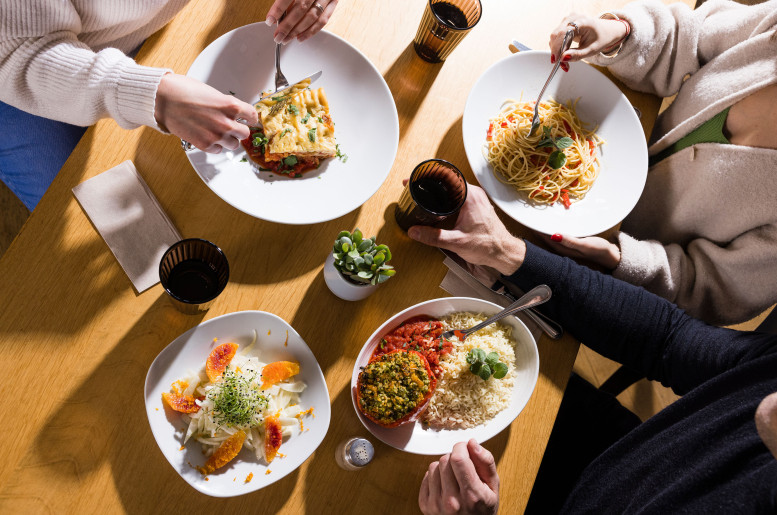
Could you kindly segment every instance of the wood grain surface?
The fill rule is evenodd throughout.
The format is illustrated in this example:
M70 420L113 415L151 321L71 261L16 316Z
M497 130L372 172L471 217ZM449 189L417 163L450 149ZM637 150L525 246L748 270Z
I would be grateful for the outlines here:
M438 251L409 240L393 222L393 209L402 189L401 181L419 161L436 156L458 164L470 182L475 182L462 147L461 117L466 97L475 80L488 66L509 54L508 43L515 38L534 48L546 48L549 33L564 13L574 10L595 14L624 4L620 1L593 2L488 0L481 21L444 64L432 65L417 59L411 44L425 4L423 0L369 1L342 0L327 29L343 37L366 54L383 75L396 101L400 126L399 151L387 181L362 207L334 221L308 226L289 226L253 219L218 199L193 171L176 138L145 128L127 132L108 119L91 127L11 247L0 260L0 344L5 421L1 435L4 463L0 470L0 512L5 513L412 513L417 511L417 490L431 458L403 453L381 443L366 432L353 412L348 387L354 361L365 339L389 316L417 302L446 295L438 286L445 273ZM207 319L238 310L265 310L287 320L309 344L324 371L332 402L332 422L324 442L300 469L263 490L230 499L209 498L187 485L166 461L154 441L145 414L143 389L146 373L155 356L181 333ZM73 197L71 187L130 158L184 237L203 237L219 244L231 261L230 284L204 316L182 315L171 306L159 284L139 296ZM521 513L528 497L579 345L570 335L560 341L540 340L540 378L529 404L510 427L484 445L496 456L501 482L501 513ZM265 18L270 0L194 0L167 26L147 41L136 59L144 65L169 67L184 74L201 49L228 30ZM356 226L391 247L398 275L363 303L340 301L328 291L320 271L336 233ZM377 448L374 462L360 472L347 472L337 467L333 455L339 441L354 435L368 436ZM642 111L647 134L658 107L657 99L629 94Z

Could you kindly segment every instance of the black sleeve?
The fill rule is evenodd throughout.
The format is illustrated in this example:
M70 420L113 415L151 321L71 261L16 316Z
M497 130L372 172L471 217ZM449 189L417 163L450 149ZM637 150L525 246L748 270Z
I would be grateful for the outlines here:
M544 312L561 323L565 329L587 346L605 356L643 373L650 379L657 380L680 395L740 363L777 351L777 337L765 334L732 330L711 326L691 317L666 300L635 286L577 264L573 261L548 252L527 242L526 259L517 272L507 278L526 291L539 284L547 284L554 294L549 302L541 307Z

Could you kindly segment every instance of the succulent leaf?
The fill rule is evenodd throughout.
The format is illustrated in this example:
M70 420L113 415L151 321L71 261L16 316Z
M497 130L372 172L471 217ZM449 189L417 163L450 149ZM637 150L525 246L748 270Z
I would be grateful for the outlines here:
M340 232L334 242L332 252L335 268L345 276L354 281L364 283L381 284L397 273L387 262L391 259L391 253L388 246L384 244L377 245L375 236L366 239L357 227L353 232L345 231Z

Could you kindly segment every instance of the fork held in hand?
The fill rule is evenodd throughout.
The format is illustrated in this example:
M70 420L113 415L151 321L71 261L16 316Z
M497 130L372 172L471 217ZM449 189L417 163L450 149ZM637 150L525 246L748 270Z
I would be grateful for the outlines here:
M463 330L452 330L444 332L441 336L444 339L449 339L454 336L458 337L460 341L464 341L467 336L507 316L512 315L518 312L544 303L551 298L551 291L549 287L543 284L534 288L503 310L484 321L470 328Z
M538 111L541 100L546 89L552 80L562 62L562 56L570 47L574 38L575 27L570 27L566 32L563 40L560 53L557 58L554 66L548 78L539 95L535 104L531 127L528 135L531 136L533 134L540 124Z

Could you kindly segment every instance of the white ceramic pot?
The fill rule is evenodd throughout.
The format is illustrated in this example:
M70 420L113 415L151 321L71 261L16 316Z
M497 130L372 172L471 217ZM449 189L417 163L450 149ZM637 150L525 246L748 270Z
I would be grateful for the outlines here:
M334 266L334 258L331 252L330 252L324 266L324 279L331 292L343 300L352 301L362 300L370 295L376 290L378 285L366 284L357 284L351 281L341 274Z

